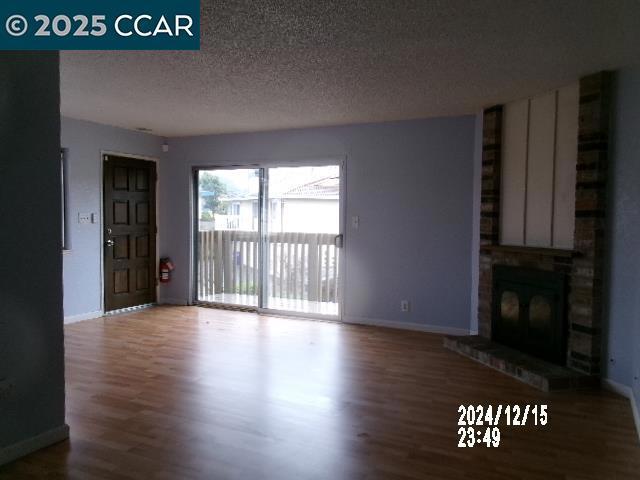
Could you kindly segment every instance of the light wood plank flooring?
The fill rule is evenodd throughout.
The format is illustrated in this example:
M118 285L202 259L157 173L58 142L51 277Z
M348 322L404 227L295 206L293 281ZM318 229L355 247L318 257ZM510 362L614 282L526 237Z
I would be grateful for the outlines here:
M77 323L66 327L67 391L67 416L72 440L43 450L0 469L0 478L156 479L485 479L619 479L640 477L640 448L628 400L603 391L544 394L442 348L442 336L398 330L278 318L192 307L161 307L125 315ZM500 448L457 448L457 409L460 404L549 404L548 427L503 427Z

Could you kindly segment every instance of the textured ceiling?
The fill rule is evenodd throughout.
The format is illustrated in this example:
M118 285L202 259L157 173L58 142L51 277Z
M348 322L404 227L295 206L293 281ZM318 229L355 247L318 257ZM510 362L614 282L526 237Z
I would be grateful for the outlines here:
M128 128L144 127L163 137L384 121L470 113L490 104L511 100L565 84L588 72L640 62L640 0L493 0L413 0L311 0L291 1L253 0L230 2L202 0L201 50L197 52L63 52L61 56L62 115Z

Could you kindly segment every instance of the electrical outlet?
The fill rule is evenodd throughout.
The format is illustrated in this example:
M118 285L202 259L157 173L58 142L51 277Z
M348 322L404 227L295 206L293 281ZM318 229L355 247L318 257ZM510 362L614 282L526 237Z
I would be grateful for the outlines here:
M410 304L409 300L401 300L400 304L400 308L401 312L409 312L410 310Z

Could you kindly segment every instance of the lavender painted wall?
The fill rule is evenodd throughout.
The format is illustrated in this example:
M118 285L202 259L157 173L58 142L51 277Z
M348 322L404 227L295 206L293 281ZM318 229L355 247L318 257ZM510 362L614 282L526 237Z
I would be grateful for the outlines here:
M244 134L220 135L171 139L168 159L163 164L160 180L161 224L165 226L161 234L161 255L171 256L176 265L172 282L161 288L161 300L174 303L189 302L190 229L191 225L190 199L192 165L240 165L325 158L346 158L346 218L360 216L360 228L354 231L347 220L346 231L346 300L344 316L346 320L377 320L454 328L468 331L470 325L472 262L473 239L474 116ZM411 300L411 313L400 313L400 299Z
M609 214L610 236L608 243L609 278L608 285L608 304L605 316L608 320L608 331L605 348L607 355L606 377L633 389L640 408L640 215L640 66L632 68L625 68L617 72L615 84L611 162L609 185Z
M475 117L475 124L473 160L473 177L472 232L471 261L471 289L470 330L472 334L477 334L478 330L479 276L480 229L481 207L482 173L482 161L483 111L479 111Z
M61 145L66 149L67 163L68 240L71 251L64 254L64 310L66 322L100 313L103 307L101 300L101 223L100 219L101 207L102 164L101 151L108 151L157 158L161 158L161 138L152 135L68 118L62 118L61 131ZM78 220L78 213L93 213L97 214L96 223L80 224Z

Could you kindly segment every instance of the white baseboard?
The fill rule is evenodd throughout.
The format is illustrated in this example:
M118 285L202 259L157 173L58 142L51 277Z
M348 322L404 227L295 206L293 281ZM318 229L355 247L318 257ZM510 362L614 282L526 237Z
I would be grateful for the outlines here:
M105 314L102 310L95 311L76 315L70 316L64 316L64 324L70 324L82 321L87 320L98 318L103 316Z
M469 330L467 329L443 326L422 324L407 322L399 322L380 319L359 317L354 317L344 316L343 321L347 323L376 326L424 332L453 335L469 335Z
M183 299L169 298L161 298L159 302L160 305L169 305L188 306L190 302L188 302Z
M601 386L605 389L630 399L633 394L631 388L627 386L607 378L601 378Z
M61 426L6 447L0 448L0 465L3 465L43 448L67 439L69 436L69 426L65 424Z
M632 388L607 378L602 378L601 383L603 388L628 398L631 404L635 427L639 439L640 441L640 414L634 393Z

